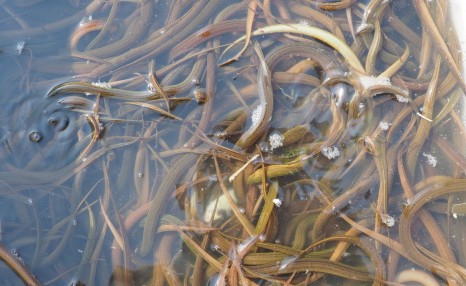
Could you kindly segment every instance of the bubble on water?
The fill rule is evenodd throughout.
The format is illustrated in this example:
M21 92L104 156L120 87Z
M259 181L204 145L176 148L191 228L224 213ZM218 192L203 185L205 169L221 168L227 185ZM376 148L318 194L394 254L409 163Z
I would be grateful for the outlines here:
M226 136L228 134L224 131L216 131L214 134L214 136L218 138L222 138Z
M264 142L260 142L259 145L260 150L265 153L269 153L271 150L270 146L266 143Z
M404 207L406 207L410 206L411 202L411 199L407 198L409 199L407 199L402 203Z
M193 78L192 81L192 83L196 85L196 86L200 85L200 81L201 82L199 78Z
M12 250L10 251L12 255L16 257L16 258L20 263L24 265L25 264L19 252L16 248L12 248L14 249L10 249Z
M40 133L36 131L32 131L29 135L29 140L32 142L39 142L41 141L43 137Z
M194 99L199 103L204 103L206 100L206 93L205 89L198 87L197 87L193 89L192 92Z
M217 175L210 175L208 178L209 182L217 182L218 180L218 179Z
M79 23L80 28L81 27L85 25L87 23L93 20L93 18L92 13L91 15L84 17L83 17Z

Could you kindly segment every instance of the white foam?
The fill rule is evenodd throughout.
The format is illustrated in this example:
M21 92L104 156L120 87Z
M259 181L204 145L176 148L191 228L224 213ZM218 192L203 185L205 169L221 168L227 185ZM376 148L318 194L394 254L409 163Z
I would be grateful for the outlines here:
M252 114L252 124L255 125L259 124L260 121L262 116L263 110L263 106L259 104L253 111Z
M92 85L104 88L110 89L111 87L111 85L110 84L106 82L102 82L98 81L99 82L92 82Z
M390 86L392 85L390 80L388 77L384 77L366 76L360 76L359 78L363 88L366 89L370 88L375 85L381 85Z
M85 25L87 23L93 20L93 18L92 14L86 17L83 17L79 23L80 28L81 27Z
M408 98L398 94L395 94L397 101L403 103L408 103L409 101L409 99Z
M269 136L269 141L271 149L272 150L283 146L284 139L285 139L283 135L278 131L273 131Z
M282 204L282 200L277 198L275 198L274 200L273 198L273 203L278 207L280 207Z
M25 45L25 41L21 41L17 43L16 48L17 55L21 55L23 53Z
M383 223L388 227L393 227L395 224L395 218L387 214L381 214L381 219L382 223Z
M333 159L339 156L340 156L340 152L338 148L334 146L332 147L333 146L326 147L328 146L324 147L323 147L321 152L323 155L329 159Z
M391 124L387 122L383 121L379 122L379 124L380 129L384 130L382 131L387 131L389 128Z
M436 166L438 162L436 157L431 154L427 153L423 153L423 156L426 157L428 164L432 166L432 167L436 167Z

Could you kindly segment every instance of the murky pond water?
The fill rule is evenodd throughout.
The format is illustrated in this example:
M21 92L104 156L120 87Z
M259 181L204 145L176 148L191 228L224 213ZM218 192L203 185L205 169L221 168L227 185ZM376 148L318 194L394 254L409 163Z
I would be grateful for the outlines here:
M347 1L231 1L209 0L187 1L101 1L59 0L0 1L0 160L0 285L250 285L411 285L416 282L428 285L466 285L465 210L466 140L461 106L466 86L461 76L459 45L450 21L446 1L397 0Z

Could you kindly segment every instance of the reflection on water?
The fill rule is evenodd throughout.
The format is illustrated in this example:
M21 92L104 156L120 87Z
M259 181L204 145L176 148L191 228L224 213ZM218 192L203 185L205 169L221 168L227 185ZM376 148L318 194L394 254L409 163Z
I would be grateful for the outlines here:
M210 0L188 1L43 1L0 1L0 104L4 111L0 116L0 248L2 285L100 285L384 285L385 281L400 283L466 284L464 233L464 198L465 180L464 127L458 107L466 85L460 84L458 43L447 19L446 1L230 1ZM244 34L244 40L229 45Z

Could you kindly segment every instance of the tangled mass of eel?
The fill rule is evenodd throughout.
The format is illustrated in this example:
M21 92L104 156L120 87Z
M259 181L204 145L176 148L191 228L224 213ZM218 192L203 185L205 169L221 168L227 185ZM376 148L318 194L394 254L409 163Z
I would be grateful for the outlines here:
M466 86L461 74L461 53L446 1L404 0L337 1L299 0L96 1L9 1L0 1L0 75L2 107L0 137L0 252L2 285L207 285L412 285L466 285L466 176L466 132L461 109Z

